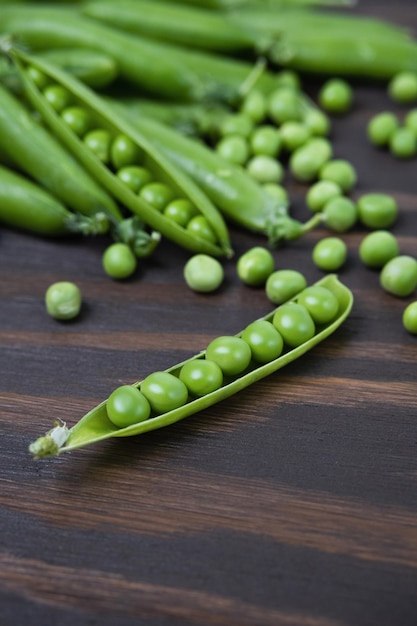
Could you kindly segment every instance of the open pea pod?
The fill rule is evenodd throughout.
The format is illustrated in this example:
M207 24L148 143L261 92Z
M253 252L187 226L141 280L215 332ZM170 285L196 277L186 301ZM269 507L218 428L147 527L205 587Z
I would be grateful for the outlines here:
M316 331L313 337L294 348L286 347L279 357L262 364L252 359L248 367L239 376L229 376L224 378L222 386L214 391L200 397L189 396L188 401L180 407L162 414L152 415L149 419L126 427L118 428L107 417L106 400L91 410L70 429L59 423L48 433L31 444L28 448L35 458L47 457L86 446L113 437L133 436L170 425L219 402L283 367L308 351L335 331L349 315L353 304L353 296L350 290L333 275L327 275L315 284L326 288L337 298L338 308L336 316L329 323L316 326ZM178 377L181 369L186 363L205 358L205 350L165 371ZM271 322L279 307L261 319ZM290 300L296 302L302 292ZM137 382L133 386L139 388L142 382ZM243 331L235 336L241 337Z
M149 226L177 244L196 253L205 253L214 256L232 256L228 229L222 215L198 185L164 155L139 131L104 102L101 97L74 77L45 60L24 53L20 50L11 47L7 53L16 63L26 96L56 136L111 195ZM123 168L132 167L147 171L149 179L143 186L161 184L170 191L162 207L149 200L144 188L134 189L120 177L121 166L111 158L113 146L121 137L132 149L132 161L123 163ZM166 216L165 208L173 200L184 200L192 206L193 211L185 224ZM105 155L97 153L85 139L92 132L104 135L108 143ZM82 113L87 121L84 129L76 129L65 121L65 112L75 110ZM60 110L47 99L45 90L51 91L51 86L64 92L66 103ZM34 71L42 76L42 80L34 80Z

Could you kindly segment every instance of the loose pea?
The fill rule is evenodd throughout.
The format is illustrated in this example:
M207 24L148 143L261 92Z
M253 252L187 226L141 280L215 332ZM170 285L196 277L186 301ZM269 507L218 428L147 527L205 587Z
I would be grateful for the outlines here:
M53 107L55 111L60 112L69 105L70 99L70 95L68 91L63 87L57 84L53 84L48 86L44 89L43 94L48 103Z
M342 191L339 185L332 181L322 180L312 184L306 195L306 201L307 205L312 211L317 212L321 211L326 204L328 202L333 198L338 197L342 195Z
M278 129L270 125L261 125L254 129L249 139L251 152L255 155L263 155L273 157L277 157L280 151L282 141Z
M404 119L404 125L408 128L413 131L417 138L417 108L416 108L409 110Z
M405 309L403 313L402 320L404 328L411 334L417 335L417 300L408 305Z
M404 126L397 129L390 138L389 143L389 149L391 154L396 157L402 159L410 158L416 155L417 151L417 138L413 130L405 126Z
M330 79L325 82L319 92L318 97L319 103L326 112L341 114L346 112L351 109L353 101L353 92L351 87L344 79Z
M259 124L265 119L267 111L267 106L266 99L263 93L255 89L251 91L246 95L241 104L240 108L240 112L248 116L255 124Z
M285 69L278 71L275 77L277 82L277 86L291 88L298 91L301 87L301 81L299 75L294 70L288 69Z
M359 257L363 264L369 267L380 269L389 261L393 258L399 255L399 246L397 238L389 231L385 230L377 230L369 233L361 240L359 247Z
M160 182L150 182L142 187L139 192L139 196L145 200L149 204L158 211L162 211L170 201L174 200L174 191L167 184Z
M149 375L141 382L140 389L149 402L152 409L156 414L162 414L180 407L184 405L188 399L188 390L184 382L174 375L168 372L162 371L157 371Z
M263 155L255 155L246 163L246 169L250 176L258 182L262 184L269 183L280 183L284 176L284 169L281 163L277 160L275 158Z
M347 259L347 245L343 240L337 237L325 237L315 244L312 255L313 262L316 266L324 271L337 271L344 265Z
M198 214L198 211L191 201L185 198L178 198L173 200L165 207L164 211L164 215L176 223L184 227L187 225L191 218Z
M346 193L352 190L357 181L357 174L356 170L352 164L346 160L342 159L332 159L323 165L319 173L319 178L322 180L326 180L331 181L339 185L343 192Z
M279 357L283 350L283 338L273 324L266 320L256 320L247 326L241 335L242 339L249 345L254 360L261 363L267 363Z
M259 286L263 285L274 269L274 259L272 253L267 249L261 246L256 246L243 253L238 259L236 268L238 276L243 283L250 286Z
M347 197L340 196L330 199L323 208L323 215L326 226L331 230L337 232L345 232L351 229L356 224L358 217L358 211L355 203Z
M289 121L282 124L279 130L283 148L289 152L293 152L293 151L306 143L310 136L310 132L308 128L304 123L297 121Z
M383 267L380 274L380 284L384 290L393 295L400 297L406 297L412 294L417 286L417 259L408 255L399 255L386 263Z
M372 229L384 229L394 224L398 215L398 206L396 201L392 196L382 193L371 193L362 195L357 202L358 215L360 222L365 226Z
M205 293L212 292L219 288L224 279L224 269L220 262L216 259L205 254L196 254L188 259L184 267L184 279L189 288L197 292Z
M270 94L268 101L268 113L270 117L276 124L280 125L287 121L296 120L300 120L302 116L302 110L298 91L291 87L282 86L278 88Z
M120 168L117 173L117 177L125 183L134 193L138 193L143 187L152 181L152 176L149 170L143 167L131 165Z
M393 134L397 129L399 125L399 121L394 113L388 111L384 111L374 116L369 122L367 128L367 136L372 144L379 147L387 146Z
M180 370L179 377L186 386L191 394L198 397L204 396L220 388L223 383L223 373L220 367L216 362L205 359L197 359L185 363Z
M104 270L109 277L116 279L124 279L129 277L135 272L137 265L137 259L129 246L124 243L114 243L107 247L102 257L102 262Z
M391 98L398 103L407 104L417 101L417 73L410 71L404 71L396 74L390 81L388 85L388 93Z
M49 286L45 294L45 303L48 314L52 317L58 320L69 320L75 318L80 313L82 302L82 296L79 287L73 283L68 281L59 281Z
M330 126L331 126L329 118L324 112L318 109L310 108L303 115L302 119L304 126L308 129L311 136L319 136L324 137L328 135L330 131Z
M265 287L265 292L268 300L277 305L282 304L293 297L304 289L307 285L306 279L302 273L296 270L288 269L283 269L281 270L277 270L268 277Z
M289 198L287 190L283 186L279 184L273 183L266 183L262 185L262 186L266 193L282 204L289 204Z
M197 237L216 244L217 239L216 235L213 229L205 216L201 215L197 215L192 217L188 223L186 229Z
M64 109L61 114L62 119L71 129L77 136L81 137L85 135L89 128L90 124L90 117L87 111L81 107L75 106L71 106Z
M248 366L252 357L250 347L243 339L236 336L220 336L210 342L206 349L206 358L216 362L220 367L224 375L233 376L242 373Z
M278 307L273 317L273 324L282 336L284 343L293 348L298 346L304 343L313 337L315 333L315 324L309 312L303 305L293 302L289 302Z
M320 137L313 137L304 144L291 153L289 164L290 170L294 177L301 182L311 182L316 179L325 163L332 157L332 148L330 143L327 139Z
M139 162L142 156L142 152L137 145L133 142L131 138L123 134L118 134L111 143L110 154L111 162L115 169L118 170L123 167L132 165L137 162Z
M230 135L239 135L245 138L249 137L253 129L254 123L250 116L244 113L233 113L228 115L227 115L220 125L220 134L224 137Z
M104 163L108 163L110 160L110 155L111 137L110 132L104 129L95 129L90 131L86 134L84 138L84 142L97 157L98 159Z
M215 149L220 156L229 162L238 165L244 165L249 157L250 151L247 139L240 135L227 135L218 142Z
M106 403L106 409L109 420L115 425L120 428L126 427L146 420L150 416L151 410L149 402L140 390L136 387L128 385L122 385L114 390L110 395Z
M313 320L317 324L324 324L328 323L336 317L339 308L339 304L337 299L333 292L326 288L319 285L312 285L303 290L296 301L306 307L310 314Z

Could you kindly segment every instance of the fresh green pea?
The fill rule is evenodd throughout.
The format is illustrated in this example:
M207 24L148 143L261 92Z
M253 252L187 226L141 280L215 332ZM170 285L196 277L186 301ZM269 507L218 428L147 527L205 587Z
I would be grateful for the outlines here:
M44 72L37 68L33 66L29 66L27 70L30 80L34 82L38 89L42 91L50 84L50 80Z
M114 390L107 399L106 406L107 415L110 421L117 427L122 428L141 422L149 418L151 412L151 408L149 402L140 390L136 387L128 385L122 385Z
M414 108L407 112L407 113L404 119L404 125L408 128L413 131L416 137L417 137L417 108Z
M289 168L294 177L301 182L311 182L316 179L324 165L332 157L332 147L330 143L326 138L320 137L313 137L304 144L292 152L289 161Z
M198 211L194 204L189 200L185 198L178 198L173 200L165 207L164 211L164 215L176 223L184 227L187 225L191 218L197 215Z
M367 234L360 243L359 248L359 257L363 264L369 267L379 269L383 267L390 260L399 255L399 244L397 239L390 231L384 230L376 230Z
M277 157L280 151L282 141L278 129L270 125L262 125L255 128L249 139L251 152L255 155L263 155L273 157Z
M124 279L130 277L135 272L137 265L137 259L129 246L124 243L113 243L107 247L102 256L102 262L104 270L109 277L116 279Z
M256 246L251 248L241 255L238 260L236 266L237 274L241 281L247 285L252 286L259 286L263 285L274 269L274 259L272 253L267 249L261 246Z
M325 237L316 243L313 249L312 258L315 265L324 271L337 271L344 265L347 259L347 245L343 240L337 237Z
M174 375L165 371L157 371L147 376L142 382L140 386L140 390L147 399L153 411L157 414L162 414L175 409L185 404L188 399L188 389L184 382Z
M216 145L215 151L223 158L229 162L238 165L244 165L248 159L250 151L247 139L240 135L225 135Z
M237 375L243 372L248 366L251 360L251 350L249 346L243 339L236 336L226 336L218 337L210 342L206 349L206 358L215 362L219 365L224 375L231 376Z
M417 73L410 71L402 71L393 76L388 85L388 95L395 101L402 104L408 104L417 101Z
M272 157L264 155L255 155L246 163L246 169L250 176L258 182L262 184L269 183L280 183L284 176L284 169L282 165L279 161Z
M61 114L62 119L77 136L81 137L85 135L89 128L91 122L90 117L88 113L84 108L76 106L71 106L64 109Z
M55 111L60 112L68 106L70 102L70 94L66 89L61 86L56 84L51 84L53 85L49 85L44 89L43 94L48 103L53 107Z
M268 113L270 117L276 124L280 125L287 121L300 120L302 116L302 109L298 91L293 89L294 88L284 86L275 90L269 95L268 104Z
M302 121L287 121L282 124L279 130L283 148L288 152L292 152L296 149L305 144L311 135L307 126Z
M48 314L52 317L58 320L69 320L75 318L80 312L82 304L82 296L79 287L73 283L68 281L60 281L49 286L45 294L45 303Z
M411 334L417 335L417 300L409 304L405 309L403 313L402 320L404 328Z
M417 286L417 259L408 255L399 255L386 263L383 267L380 274L380 284L384 290L393 295L400 297L406 297L412 294Z
M245 138L249 137L253 129L254 123L250 116L244 113L233 113L228 115L227 115L220 125L220 135L224 137L231 135L239 135Z
M267 363L279 357L283 350L283 338L273 324L266 320L261 319L255 321L248 325L242 333L241 337L249 346L254 360L261 363Z
M417 152L417 138L415 132L411 129L405 126L399 128L391 135L389 142L389 149L391 154L396 157L402 159L410 158L415 156Z
M142 187L139 192L139 196L145 200L149 204L158 211L162 211L167 205L170 202L174 199L174 193L173 189L163 182L150 182Z
M111 163L117 171L121 168L132 165L137 162L139 162L143 155L136 144L130 138L124 134L118 134L111 143L110 153Z
M293 302L289 302L279 306L273 316L272 323L281 335L285 343L292 348L296 347L304 343L313 337L315 333L315 324L310 314L306 308L300 304Z
M219 288L224 279L224 270L222 265L217 259L205 254L196 254L188 259L184 267L184 279L189 288L197 292L205 293L212 292Z
M97 157L101 161L104 163L108 163L110 159L111 136L110 132L104 129L93 129L87 133L84 137L84 142L89 148Z
M306 195L306 200L307 206L314 212L320 212L326 204L332 199L342 195L342 191L339 185L333 181L321 180L311 185Z
M331 124L328 116L324 112L319 109L309 108L303 115L302 119L304 126L308 129L311 136L315 136L324 137L329 135L330 129Z
M218 389L223 385L223 373L220 367L216 362L205 359L196 359L185 363L181 368L179 375L180 380L185 384L191 394L198 397L201 397Z
M326 81L321 88L318 95L318 99L319 103L326 112L340 114L345 113L351 109L353 101L353 92L351 86L343 79L334 78Z
M275 76L276 82L279 87L284 87L291 88L296 91L301 88L301 83L300 76L294 70L288 69L283 69L277 72Z
M186 227L186 230L193 234L197 237L204 240L214 243L217 241L216 235L214 231L206 217L202 215L197 215L191 218Z
M320 168L319 177L322 180L326 180L331 181L339 185L339 186L344 194L352 190L357 181L357 172L353 165L348 161L344 159L331 159Z
M361 196L357 202L358 216L361 223L365 226L372 229L385 229L394 224L398 216L398 206L395 198L387 194L381 193L369 193Z
M266 282L265 289L268 300L277 305L282 304L293 297L305 288L308 285L306 279L302 273L296 270L288 269L282 269L271 273Z
M358 217L358 211L355 202L348 198L343 196L331 198L323 208L324 221L327 227L333 231L338 232L345 232L351 229L356 224Z
M384 111L372 117L367 126L367 134L368 138L372 144L378 147L383 147L388 145L393 134L397 129L399 125L399 122L395 114L389 111Z
M152 176L149 170L145 168L140 166L131 165L120 168L117 172L117 177L125 183L133 192L137 193L146 185L152 181Z
M297 299L297 302L305 307L309 312L313 320L317 324L324 324L328 323L335 318L338 312L339 306L337 298L332 291L324 287L317 285L312 285L303 290Z
M240 112L248 116L255 124L259 124L265 119L267 112L267 104L265 96L261 91L254 89L247 94L244 98L241 104L240 108Z
M281 204L285 204L285 205L289 203L289 196L287 191L282 185L275 183L266 183L261 186L265 192Z

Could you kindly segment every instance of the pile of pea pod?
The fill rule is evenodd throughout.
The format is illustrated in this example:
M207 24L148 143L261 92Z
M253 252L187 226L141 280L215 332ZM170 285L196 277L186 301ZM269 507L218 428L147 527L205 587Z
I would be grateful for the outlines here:
M366 78L389 85L393 97L417 103L417 44L412 35L396 25L349 13L349 2L338 0L270 0L261 6L254 0L122 0L115 5L107 0L0 3L0 223L44 237L78 236L103 237L108 244L101 261L105 272L114 279L125 279L135 272L138 258L149 257L165 238L190 252L190 262L183 271L186 283L197 292L217 290L223 279L222 262L234 256L229 224L265 236L265 247L251 251L237 262L238 277L248 285L265 286L267 297L277 308L233 337L221 337L195 357L128 387L124 385L70 429L60 423L29 447L35 458L49 456L115 436L133 435L165 426L217 402L299 357L338 328L352 309L353 295L334 275L346 261L347 249L341 235L359 225L372 231L362 240L359 254L363 264L380 270L381 287L396 297L411 296L417 287L417 258L401 254L391 229L399 214L395 200L383 193L366 193L354 198L358 173L349 161L335 156L331 140L331 116L347 114L354 100L353 80ZM296 240L320 224L329 234L317 242L311 259L328 276L309 288L298 272L275 272L267 249ZM416 112L410 112L407 129L381 116L368 127L369 140L377 146L388 146L399 158L417 155ZM74 285L59 284L46 297L47 312L60 319L70 319L79 313L82 298ZM303 222L291 216L291 198L283 182L288 174L304 191L309 218ZM316 102L302 89L303 76L319 76L323 83ZM417 301L404 310L404 327L417 335Z

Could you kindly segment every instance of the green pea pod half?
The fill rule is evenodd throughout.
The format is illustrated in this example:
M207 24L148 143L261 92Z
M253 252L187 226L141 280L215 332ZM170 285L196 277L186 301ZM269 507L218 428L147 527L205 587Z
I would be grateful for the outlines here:
M8 51L17 64L26 95L57 138L61 141L94 178L115 198L157 232L181 246L195 252L202 252L216 256L232 256L228 230L223 217L208 197L192 179L174 164L128 121L119 115L97 94L72 76L46 61L26 54L16 49ZM189 223L182 225L166 216L162 206L157 208L123 181L119 175L121 169L111 159L112 148L120 138L126 139L132 149L133 156L124 166L140 167L148 172L152 182L161 183L169 188L172 198L189 201L197 214L192 217L202 217L207 227L204 231L191 228ZM45 76L48 82L64 88L68 94L71 108L84 111L89 121L84 133L80 137L47 100L43 92L31 78L30 68L35 68ZM83 140L90 130L103 131L108 138L108 155L100 156Z
M178 408L159 415L152 416L147 420L126 427L116 428L107 417L106 400L91 410L70 429L64 424L59 423L48 433L31 444L29 449L35 458L47 457L86 446L108 438L131 436L158 429L172 424L209 407L231 396L259 380L273 373L307 352L335 331L349 315L353 304L353 293L334 275L327 275L315 284L326 288L334 294L338 303L338 311L335 318L327 324L316 326L316 331L313 337L295 348L285 348L281 356L262 365L253 360L240 376L225 377L222 387L199 398L189 397L187 402ZM202 351L189 359L166 370L170 375L179 376L180 369L188 362L205 358L206 351ZM278 308L261 319L271 322ZM291 300L296 302L301 292ZM133 385L139 388L141 383L137 382ZM243 331L236 336L242 336Z

